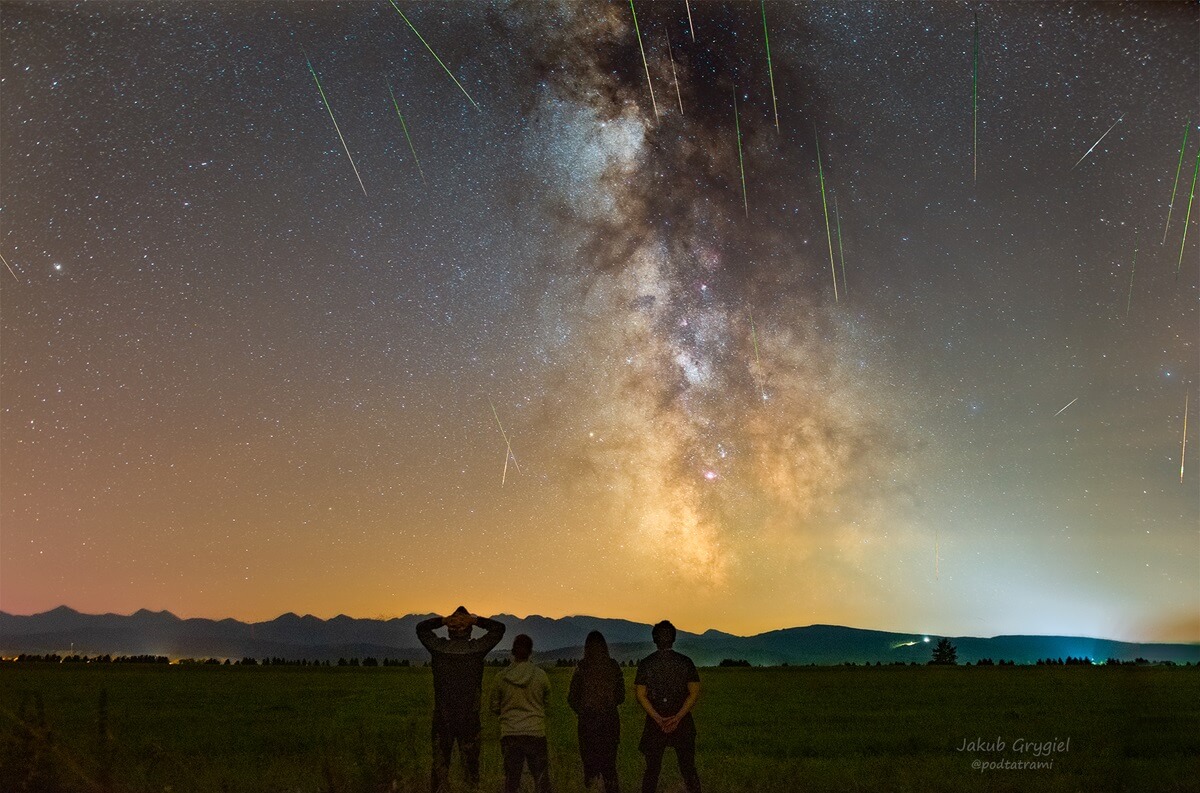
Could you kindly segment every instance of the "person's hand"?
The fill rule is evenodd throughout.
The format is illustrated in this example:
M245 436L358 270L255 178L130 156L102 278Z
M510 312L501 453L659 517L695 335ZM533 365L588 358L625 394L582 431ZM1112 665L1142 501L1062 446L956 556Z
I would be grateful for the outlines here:
M475 618L474 615L452 614L443 618L443 624L452 630L459 631L471 627L474 623Z
M659 728L662 732L667 732L665 725L666 720L657 713L651 713L651 718Z
M674 732L677 728L680 722L680 717L677 715L663 719L660 726L664 733L669 734Z

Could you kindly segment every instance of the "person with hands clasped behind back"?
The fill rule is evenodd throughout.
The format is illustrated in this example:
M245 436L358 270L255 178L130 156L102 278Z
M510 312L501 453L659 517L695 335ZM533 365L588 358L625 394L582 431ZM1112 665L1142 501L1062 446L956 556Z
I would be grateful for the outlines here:
M642 793L656 793L665 748L674 747L682 779L689 793L700 793L701 787L695 763L696 730L691 712L699 695L700 685L698 673L692 660L672 649L676 636L676 628L668 621L662 621L653 627L652 636L658 650L639 662L635 679L636 696L647 715L639 747L645 758L646 765L642 783Z

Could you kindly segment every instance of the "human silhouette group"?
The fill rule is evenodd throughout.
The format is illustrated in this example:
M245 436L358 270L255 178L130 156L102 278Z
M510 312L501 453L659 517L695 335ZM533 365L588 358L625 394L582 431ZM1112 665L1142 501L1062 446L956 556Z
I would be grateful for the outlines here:
M473 614L460 605L451 615L431 617L415 626L418 638L430 653L434 688L431 793L446 793L453 750L457 743L467 785L478 788L481 732L482 677L487 654L502 642L505 624ZM695 763L696 730L692 714L701 686L693 660L673 650L677 630L665 619L651 628L656 650L638 663L634 684L636 699L647 715L638 748L646 759L641 788L644 793L655 793L666 748L674 748L683 780L689 793L700 793L700 782ZM537 793L551 793L546 731L546 705L551 686L546 672L532 662L533 641L522 633L511 642L512 662L498 674L489 697L490 710L499 718L505 793L516 793L526 767L533 778ZM597 630L587 635L583 658L574 671L567 699L578 720L578 737L585 787L600 781L606 793L619 793L616 759L620 740L619 707L626 699L624 678L618 662L611 657L604 636ZM475 627L484 631L483 636L472 638ZM445 626L446 639L434 632Z

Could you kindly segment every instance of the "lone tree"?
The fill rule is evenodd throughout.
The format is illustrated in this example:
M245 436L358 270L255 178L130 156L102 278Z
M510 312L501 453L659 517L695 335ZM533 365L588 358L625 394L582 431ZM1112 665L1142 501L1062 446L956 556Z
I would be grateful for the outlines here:
M957 648L946 638L941 638L933 650L931 664L936 665L957 665Z

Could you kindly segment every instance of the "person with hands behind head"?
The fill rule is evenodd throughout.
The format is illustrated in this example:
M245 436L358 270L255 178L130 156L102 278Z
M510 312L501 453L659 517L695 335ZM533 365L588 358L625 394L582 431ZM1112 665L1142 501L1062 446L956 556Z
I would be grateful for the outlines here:
M480 713L482 678L486 655L500 643L505 631L505 624L473 614L460 605L450 616L434 616L417 624L416 633L423 646L430 652L434 686L434 708L432 730L433 757L431 775L431 793L444 793L448 788L449 769L453 746L457 742L468 786L478 788L481 733ZM482 637L472 639L472 631L475 626L486 631ZM444 626L449 638L438 637L434 631Z

